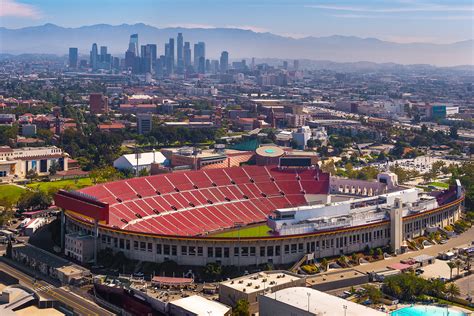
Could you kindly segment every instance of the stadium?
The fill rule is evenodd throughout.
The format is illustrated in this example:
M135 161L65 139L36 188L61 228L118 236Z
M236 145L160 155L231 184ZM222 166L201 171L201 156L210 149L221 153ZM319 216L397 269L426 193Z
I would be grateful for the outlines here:
M108 248L122 252L129 258L142 261L161 262L172 260L182 265L205 265L213 261L223 265L246 266L268 263L277 264L289 264L301 259L305 254L314 254L315 258L334 256L370 248L390 246L394 252L402 252L407 240L422 235L427 231L441 229L459 218L462 210L463 192L459 182L447 190L427 193L417 188L398 186L396 175L389 172L380 173L375 182L332 177L316 168L294 166L290 163L283 166L249 166L168 173L100 184L76 191L59 191L55 196L55 204L62 208L62 248L68 256L84 262L95 261L98 250Z

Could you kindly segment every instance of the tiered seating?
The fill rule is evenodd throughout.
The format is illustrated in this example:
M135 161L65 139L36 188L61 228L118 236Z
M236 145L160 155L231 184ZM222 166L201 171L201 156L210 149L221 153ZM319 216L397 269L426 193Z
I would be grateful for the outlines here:
M197 186L199 188L205 188L213 186L211 181L206 175L203 171L195 171L193 172L187 172L186 175L192 183L192 184Z
M250 181L248 176L243 170L243 168L233 167L231 168L223 169L226 174L227 174L229 178L237 184L240 184L247 183Z
M155 190L148 181L144 181L144 179L142 178L132 178L134 179L130 179L126 180L126 181L133 190L138 194L143 197L152 196L156 195L156 194Z
M80 191L93 196L99 200L110 204L109 225L120 227L124 229L162 234L192 236L232 227L237 223L245 224L265 221L268 215L276 209L304 205L306 201L303 191L308 194L327 194L329 187L329 175L315 170L279 170L275 168L252 166L239 168L235 167L230 168L167 174L127 180L98 185ZM451 199L452 195L448 193L437 198L442 202Z
M206 176L214 183L218 186L220 186L229 185L231 180L230 179L222 169L211 169L203 171Z
M194 189L193 185L190 181L189 179L184 172L181 173L179 172L175 173L167 174L164 176L173 186L181 191Z

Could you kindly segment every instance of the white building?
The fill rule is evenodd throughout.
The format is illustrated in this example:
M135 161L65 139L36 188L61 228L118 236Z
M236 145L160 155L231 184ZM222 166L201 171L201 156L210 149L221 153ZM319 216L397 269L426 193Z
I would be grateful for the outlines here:
M217 316L224 316L231 315L231 308L221 303L214 301L212 301L198 295L191 296L176 300L173 301L168 304L169 308L169 314L172 316L210 316L208 315Z
M300 128L299 127L297 131L292 133L293 139L296 143L298 147L298 149L305 149L307 144L307 142L311 137L312 133L311 130L308 126L304 126Z
M82 263L86 263L90 261L94 258L94 238L90 235L86 235L78 233L72 233L65 236L65 255L70 257Z
M342 315L347 316L382 316L386 314L373 309L320 291L311 288L303 287L291 287L259 297L259 316L285 316L289 315L296 316Z
M123 170L133 170L134 172L139 171L143 169L150 171L152 164L162 164L165 162L166 158L162 153L157 151L142 153L134 154L129 154L123 155L114 161L113 165L116 169Z
M52 164L57 162L62 170L67 171L68 169L68 154L64 153L61 149L55 146L39 147L31 147L15 148L13 149L7 146L0 147L0 182L7 182L16 179L24 179L30 170L35 171L37 175L42 176L49 175L49 170Z

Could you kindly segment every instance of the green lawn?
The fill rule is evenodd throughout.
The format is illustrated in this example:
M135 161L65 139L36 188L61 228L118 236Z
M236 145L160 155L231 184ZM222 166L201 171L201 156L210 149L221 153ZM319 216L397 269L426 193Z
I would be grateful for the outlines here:
M34 189L38 189L38 188L42 191L47 192L53 189L56 190L62 189L75 190L83 188L89 186L93 185L93 184L90 178L79 178L77 179L71 179L55 181L47 182L37 182L28 184L27 187Z
M20 197L22 195L21 194L26 190L19 187L12 185L0 185L0 199L6 199L10 201L12 203L16 203Z
M234 230L216 234L211 236L214 237L259 237L270 236L270 233L268 233L272 230L266 224L262 225L249 227L244 227L238 230Z
M430 185L438 187L445 189L449 188L449 185L447 183L439 182L432 182L427 184Z

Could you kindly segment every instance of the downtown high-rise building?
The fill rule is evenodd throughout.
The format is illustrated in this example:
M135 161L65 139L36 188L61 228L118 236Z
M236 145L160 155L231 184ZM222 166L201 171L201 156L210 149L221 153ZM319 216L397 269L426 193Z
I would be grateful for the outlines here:
M182 33L178 33L177 40L177 73L179 74L183 74L184 72L184 55L183 48L184 50L183 43L183 37Z
M165 45L165 50L166 66L166 70L167 74L173 74L174 72L175 58L174 48L175 48L174 42L174 38L170 38L168 43L166 44Z
M220 72L223 73L227 72L229 63L229 54L227 51L223 51L221 54L220 59Z
M93 43L92 48L90 52L90 67L94 70L98 69L99 56L98 55L98 48L96 43Z
M183 54L183 62L184 70L187 72L190 67L192 67L191 58L192 52L191 54L191 49L190 42L186 42L184 43Z
M138 38L138 34L132 34L130 37L129 45L128 50L128 52L133 52L136 57L140 56L139 55L139 49Z
M204 73L205 71L205 43L203 42L199 42L195 44L194 45L194 67L196 71L200 73Z
M69 68L73 69L77 68L78 64L78 48L69 48L69 63L68 61Z

